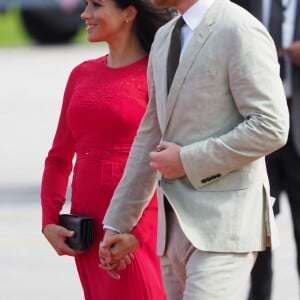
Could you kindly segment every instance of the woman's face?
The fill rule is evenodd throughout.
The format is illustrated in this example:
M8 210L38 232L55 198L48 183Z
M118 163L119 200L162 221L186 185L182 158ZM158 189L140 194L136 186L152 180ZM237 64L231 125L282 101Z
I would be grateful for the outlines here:
M105 41L109 43L117 39L118 36L122 31L126 22L126 9L122 9L118 8L113 0L87 0L87 4L85 9L81 15L81 18L85 21L86 25L87 37L88 41L93 42L100 42Z

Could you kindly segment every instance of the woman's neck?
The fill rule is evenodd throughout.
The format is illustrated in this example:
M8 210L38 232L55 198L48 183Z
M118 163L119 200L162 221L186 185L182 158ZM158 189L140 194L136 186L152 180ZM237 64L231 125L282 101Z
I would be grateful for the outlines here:
M116 43L116 45L115 46L109 45L109 54L107 58L107 64L109 67L116 68L125 66L130 64L138 60L147 55L147 53L143 48L138 40L134 40L128 41L124 43Z

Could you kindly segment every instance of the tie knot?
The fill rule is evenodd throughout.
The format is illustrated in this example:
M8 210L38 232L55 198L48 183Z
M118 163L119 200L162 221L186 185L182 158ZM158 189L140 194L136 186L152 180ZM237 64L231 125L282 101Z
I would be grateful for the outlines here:
M181 29L181 28L185 23L185 22L182 16L180 16L176 22L174 30L176 30L177 28L177 30Z

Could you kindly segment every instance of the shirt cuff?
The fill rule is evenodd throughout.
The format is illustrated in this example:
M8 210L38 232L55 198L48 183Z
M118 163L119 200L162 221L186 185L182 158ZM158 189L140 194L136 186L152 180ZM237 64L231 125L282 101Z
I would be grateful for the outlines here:
M107 229L115 231L119 233L120 233L120 231L113 227L109 225L105 225L104 223L103 228L105 231Z

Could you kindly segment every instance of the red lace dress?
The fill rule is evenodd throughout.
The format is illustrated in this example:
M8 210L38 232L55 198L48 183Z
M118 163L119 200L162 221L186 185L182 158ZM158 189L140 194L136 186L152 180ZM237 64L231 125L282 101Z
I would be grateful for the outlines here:
M99 243L103 236L103 231L101 223L115 188L121 177L137 128L146 108L147 98L147 82L146 77L147 57L127 66L119 68L111 68L106 65L106 56L97 59L86 61L75 68L70 75L65 91L61 113L54 141L46 159L42 182L42 223L43 229L46 224L57 224L59 212L63 206L69 177L73 169L71 208L72 213L91 216L95 221L95 237L92 247L84 254L75 258L76 264L86 300L156 300L165 299L160 272L159 260L155 253L157 216L157 205L155 196L145 211L139 223L133 231L143 244L135 253L135 260L126 270L122 271L120 280L113 279L104 271L98 267L99 263L98 252ZM74 155L76 157L74 169L72 167Z

